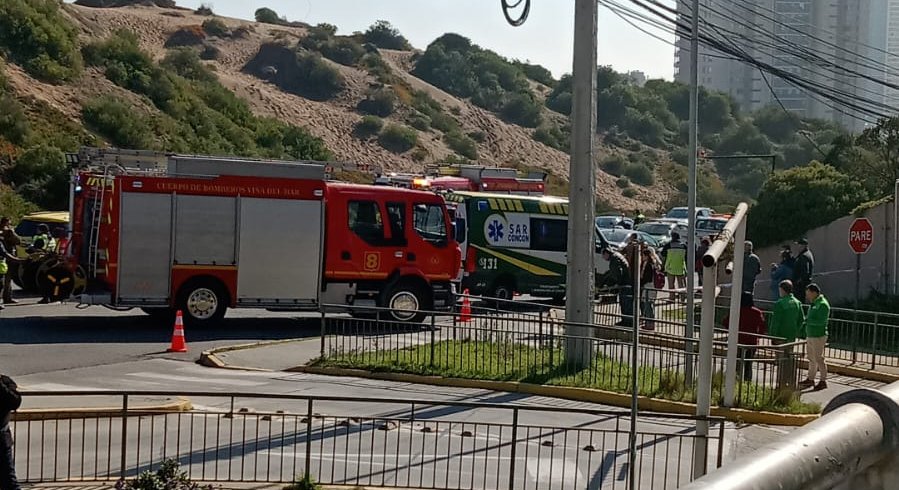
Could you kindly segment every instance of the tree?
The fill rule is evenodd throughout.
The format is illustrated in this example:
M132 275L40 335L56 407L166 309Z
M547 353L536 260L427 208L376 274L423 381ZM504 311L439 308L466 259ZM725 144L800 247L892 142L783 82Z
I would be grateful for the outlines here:
M751 208L748 224L748 236L760 246L772 245L781 241L797 237L804 233L848 214L857 206L868 199L868 195L861 183L831 166L813 160L808 166L798 167L777 173L764 184L756 205Z
M379 20L368 28L363 35L365 41L371 43L380 48L386 49L403 50L411 50L411 46L406 38L386 20Z
M255 20L261 23L276 24L280 24L284 22L282 20L275 11L271 9L266 7L262 7L255 11Z
M63 209L67 206L68 194L68 174L63 152L57 148L46 145L38 145L28 149L22 153L5 173L5 179L13 184L17 192L24 198L46 209Z
M856 165L856 171L875 183L873 190L876 193L874 197L878 197L892 193L896 181L899 177L899 117L892 117L888 119L882 119L873 127L864 130L857 140L858 146L872 154L875 158L858 158Z
M60 13L59 2L55 0L2 0L0 4L0 53L21 64L25 70L37 78L55 83L71 80L80 75L82 68L82 60L77 43L77 31L69 19Z
M800 127L798 117L785 111L780 107L775 105L770 105L755 112L751 116L756 127L764 134L772 140L780 143L784 143L790 140L795 133Z

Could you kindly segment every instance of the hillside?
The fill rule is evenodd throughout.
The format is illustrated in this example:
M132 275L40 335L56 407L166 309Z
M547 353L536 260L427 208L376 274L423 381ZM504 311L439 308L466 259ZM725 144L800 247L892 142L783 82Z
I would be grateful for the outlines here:
M176 33L200 31L201 41L187 39L207 59L202 62L224 87L243 100L256 117L271 118L299 127L320 138L335 160L379 166L389 171L414 171L429 163L470 159L484 165L542 168L563 181L567 178L568 154L534 140L533 129L514 124L464 98L452 95L412 74L422 52L377 49L379 71L364 66L339 64L323 56L320 61L338 71L343 87L334 97L309 96L300 90L284 90L276 79L263 80L253 64L262 63L269 74L279 52L309 40L311 28L298 23L276 25L215 16L231 34L218 36L203 32L201 25L213 18L183 9L148 6L97 8L66 4L61 13L77 30L77 43L86 54L85 46L105 42L121 28L137 35L139 48L159 64L174 51L168 47ZM141 92L129 82L111 76L111 63L90 62L88 54L82 74L61 82L38 80L14 55L5 61L7 89L21 104L32 125L63 124L46 120L64 120L71 138L66 143L53 145L67 151L75 143L115 144L121 146L151 146L164 150L203 152L206 148L193 144L198 123L191 120L194 133L183 137L184 146L170 142L176 138L164 133L164 128L179 117L154 98L151 87ZM618 177L600 171L597 176L598 197L604 206L625 210L656 209L664 205L674 191L667 183L644 187L631 184L625 198ZM361 102L376 97L387 86L395 95L395 109L382 117L385 128L394 123L416 133L416 142L408 149L392 147L373 135L360 134ZM103 126L103 117L85 124L85 119L98 105L105 110L119 109L148 122L134 131L155 133L130 139L119 134L121 128ZM437 106L429 116L430 123L420 123L423 107L436 101ZM566 119L543 107L546 121ZM531 81L536 93L549 91L546 87ZM600 147L601 159L615 151ZM448 122L437 129L437 117ZM38 2L42 0L14 0L18 2ZM386 85L384 70L390 73ZM272 52L275 60L264 58Z

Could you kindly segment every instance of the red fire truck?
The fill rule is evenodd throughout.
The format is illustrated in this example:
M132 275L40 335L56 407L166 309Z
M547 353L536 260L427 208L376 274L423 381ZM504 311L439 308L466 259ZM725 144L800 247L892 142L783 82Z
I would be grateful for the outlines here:
M375 181L376 184L442 192L449 191L472 191L542 196L545 190L547 173L540 171L530 171L523 173L513 168L490 167L462 164L429 166L422 174L394 173L378 176Z
M175 309L182 310L186 321L196 324L220 321L227 308L262 308L274 310L316 310L333 304L387 307L393 320L422 321L425 310L444 309L454 304L450 280L457 275L461 262L459 248L452 236L450 219L441 196L422 191L331 182L326 180L327 165L317 162L280 162L230 158L170 155L141 151L85 149L68 157L75 170L71 197L72 235L68 253L68 275L59 270L53 277L55 298L76 293L81 304L98 304L116 307L138 307L151 314L168 314ZM79 276L86 276L86 290L76 286Z

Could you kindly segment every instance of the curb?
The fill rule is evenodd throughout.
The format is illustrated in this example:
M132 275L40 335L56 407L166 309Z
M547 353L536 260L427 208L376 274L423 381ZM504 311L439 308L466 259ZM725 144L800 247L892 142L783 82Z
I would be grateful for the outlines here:
M269 346L304 341L310 339L306 338L290 339L267 341L235 345L216 348L201 352L200 358L197 361L198 364L209 367L221 369L225 369L260 372L275 372L271 369L232 365L226 363L218 357L218 354Z
M60 409L40 408L20 410L12 414L11 421L26 421L52 419L63 419L122 416L124 411L120 407L64 408ZM148 415L162 413L169 413L186 412L193 408L191 401L187 398L179 397L173 401L157 404L144 404L130 405L127 414L132 415ZM24 396L29 395L25 391Z
M501 391L559 398L629 408L632 396L602 390L583 388L540 385L526 383L499 381L475 380L395 373L377 372L356 369L298 366L285 371L334 376L348 376L371 379L443 386ZM710 415L724 418L730 421L740 423L790 426L801 426L819 418L820 414L787 414L720 407L712 407ZM641 396L638 399L638 408L649 411L674 414L695 415L696 405L691 403L677 402Z

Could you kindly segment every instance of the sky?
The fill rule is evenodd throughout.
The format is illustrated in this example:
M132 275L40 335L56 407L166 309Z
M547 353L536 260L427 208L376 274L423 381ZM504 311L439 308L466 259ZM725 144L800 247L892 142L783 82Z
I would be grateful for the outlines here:
M202 3L211 4L215 14L252 20L256 8L267 7L290 19L315 24L325 22L338 26L340 35L363 30L380 18L389 21L417 48L424 49L434 39L447 32L454 32L467 37L480 46L491 49L508 58L540 64L551 70L556 77L571 71L573 38L574 0L532 0L530 16L522 27L511 27L505 21L499 1L495 0L185 0L176 0L179 6L195 8ZM618 71L642 70L649 78L672 79L674 47L652 38L630 26L602 6L599 14L598 57L600 65L610 65Z

